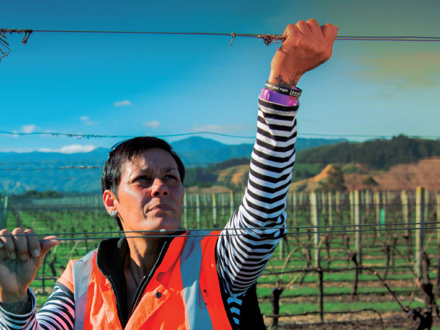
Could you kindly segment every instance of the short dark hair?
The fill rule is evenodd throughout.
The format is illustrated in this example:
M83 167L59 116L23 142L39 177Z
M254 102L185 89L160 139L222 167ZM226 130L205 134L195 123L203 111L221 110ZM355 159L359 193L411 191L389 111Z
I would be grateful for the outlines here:
M136 137L131 139L122 141L113 146L110 151L101 176L101 192L104 193L104 191L108 189L114 193L116 197L120 182L122 173L122 167L124 163L133 159L139 156L148 150L157 148L167 151L173 158L177 162L178 170L182 183L184 182L185 172L185 168L183 163L177 153L172 149L171 145L164 140L156 137ZM120 228L122 228L119 217L116 218L116 219Z

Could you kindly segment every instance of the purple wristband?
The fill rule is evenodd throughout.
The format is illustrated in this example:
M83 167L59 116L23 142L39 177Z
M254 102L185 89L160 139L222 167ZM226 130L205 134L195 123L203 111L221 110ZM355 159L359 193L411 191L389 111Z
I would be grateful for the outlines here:
M263 100L285 106L295 106L299 105L298 97L292 96L287 95L270 90L266 88L263 88L260 94L260 98Z

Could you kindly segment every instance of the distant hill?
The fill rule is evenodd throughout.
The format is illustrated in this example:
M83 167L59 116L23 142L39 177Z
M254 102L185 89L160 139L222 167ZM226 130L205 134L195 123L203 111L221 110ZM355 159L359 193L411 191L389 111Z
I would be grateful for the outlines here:
M431 191L437 191L440 187L440 157L423 158L417 162L409 164L399 164L392 166L387 170L380 170L366 171L362 166L350 165L343 166L342 169L345 186L349 191L367 189L375 191L381 191L385 190L389 191L414 190L419 186ZM320 173L310 178L298 181L293 183L290 188L291 191L299 191L310 192L317 189L321 189L328 177L333 165L327 165ZM354 171L355 167L358 170Z
M399 136L389 140L374 140L361 143L345 142L303 150L298 152L292 181L298 181L300 189L304 189L306 181L308 190L319 188L319 181L325 177L325 169L328 164L343 164L344 177L348 179L347 188L352 189L362 189L362 181L372 178L378 183L377 189L399 189L396 187L405 187L411 189L418 184L423 184L426 188L439 187L440 173L435 167L439 164L440 148L440 141L414 139L403 136ZM221 184L231 188L242 188L247 179L246 173L247 167L242 162L227 168L212 168L208 167L198 179L200 187L204 187L209 183L215 185ZM402 174L402 178L398 179L396 173ZM430 173L422 173L428 169ZM410 173L412 169L415 173Z
M414 163L422 159L436 156L440 156L440 140L431 140L410 138L401 135L388 140L372 140L361 143L349 142L344 142L332 145L323 146L298 152L297 161L302 164L329 164L340 163L344 164L353 163L357 163L365 165L370 169L388 169L394 165Z
M182 159L182 160L187 167L198 166L204 166L225 161L232 158L240 158L245 157L250 158L252 150L253 144L227 145L211 139L199 137L192 137L171 143L173 147ZM319 146L334 144L346 141L345 139L315 139L297 138L296 149L298 151Z

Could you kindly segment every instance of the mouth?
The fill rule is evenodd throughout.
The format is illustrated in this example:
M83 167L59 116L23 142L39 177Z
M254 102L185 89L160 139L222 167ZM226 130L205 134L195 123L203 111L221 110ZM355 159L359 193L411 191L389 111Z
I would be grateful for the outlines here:
M173 211L173 209L170 205L166 204L160 204L162 203L154 205L148 209L150 210L148 211Z

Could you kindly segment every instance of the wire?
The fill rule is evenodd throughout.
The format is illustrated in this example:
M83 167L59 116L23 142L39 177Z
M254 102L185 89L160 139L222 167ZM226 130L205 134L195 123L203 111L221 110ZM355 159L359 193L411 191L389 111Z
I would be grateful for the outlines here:
M56 170L77 169L83 170L94 169L102 169L102 166L80 165L78 166L64 166L58 167L38 168L0 168L0 171L5 171L9 172L14 171L27 171L25 172L32 171L49 171Z
M227 33L201 32L174 32L152 31L116 31L94 30L55 30L39 29L35 30L27 29L8 29L2 28L0 32L5 33L9 32L10 33L16 32L21 33L27 33L29 34L34 32L45 33L75 33L98 34L133 34L156 35L182 35L205 36L226 36L234 38L237 37L250 37L262 39L268 44L274 41L282 41L284 36L277 34L257 34ZM420 36L338 36L335 40L366 41L402 41L406 42L410 41L435 42L440 42L440 37ZM272 40L264 39L272 37Z
M408 225L402 223L380 224L366 224L354 225L350 224L344 225L329 225L315 226L285 227L285 229L296 229L296 232L288 232L287 235L317 234L323 234L327 233L331 234L340 233L367 232L373 232L377 231L383 232L387 231L428 230L440 228L440 222L425 222L421 223L412 223ZM161 229L162 230L126 231L103 231L93 232L47 233L21 234L11 235L13 234L1 235L7 237L18 236L35 236L39 237L46 236L77 236L81 235L85 237L61 237L57 239L61 241L78 240L88 240L105 239L118 237L132 238L147 238L152 236L145 233L152 234L156 237L166 238L173 237L188 237L182 234L186 231L183 229L178 231ZM221 231L222 233L211 236L219 236L227 233L228 236L244 236L244 233L235 233L235 231L245 231L251 235L255 230L272 231L277 228L257 227L235 227L231 228L217 228L189 229L192 232L191 237L202 237L206 236L206 232ZM352 227L353 229L334 230L334 228L345 228ZM361 229L364 227L374 227L370 229ZM130 236L130 234L145 234L141 235ZM308 231L298 231L298 229L306 230ZM84 235L96 235L89 237ZM108 236L110 235L119 235L117 236ZM423 228L419 227L423 224ZM331 229L329 230L321 230L323 229ZM193 234L199 232L201 234ZM397 226L405 226L403 227L396 227ZM381 227L378 231L378 227ZM313 231L308 230L313 229ZM234 233L229 232L234 231Z
M67 137L80 139L83 138L87 139L98 138L119 138L123 139L135 137L137 135L112 135L92 134L72 133L50 132L31 132L27 133L21 132L13 132L0 130L0 134L18 136L41 135L51 135L55 137L63 136ZM172 137L178 137L198 135L211 135L234 138L247 139L255 139L255 136L250 136L236 135L214 132L205 131L201 132L191 132L171 134L154 135L161 138ZM303 136L312 136L340 138L349 137L378 138L387 139L395 137L397 135L376 135L344 134L329 134L300 132L298 135ZM435 138L439 139L440 135L413 135L415 136L404 135L409 138Z
M0 134L10 135L17 136L40 135L51 135L56 137L61 136L71 137L80 139L83 138L89 139L94 138L131 138L136 136L134 135L111 135L91 134L71 133L49 132L31 132L27 133L19 132L13 132L0 130ZM170 134L160 135L155 135L155 136L164 138L165 137L173 137L186 136L206 134L226 137L241 138L247 139L251 138L255 139L255 136L243 136L226 134L213 132L189 132L187 133Z

